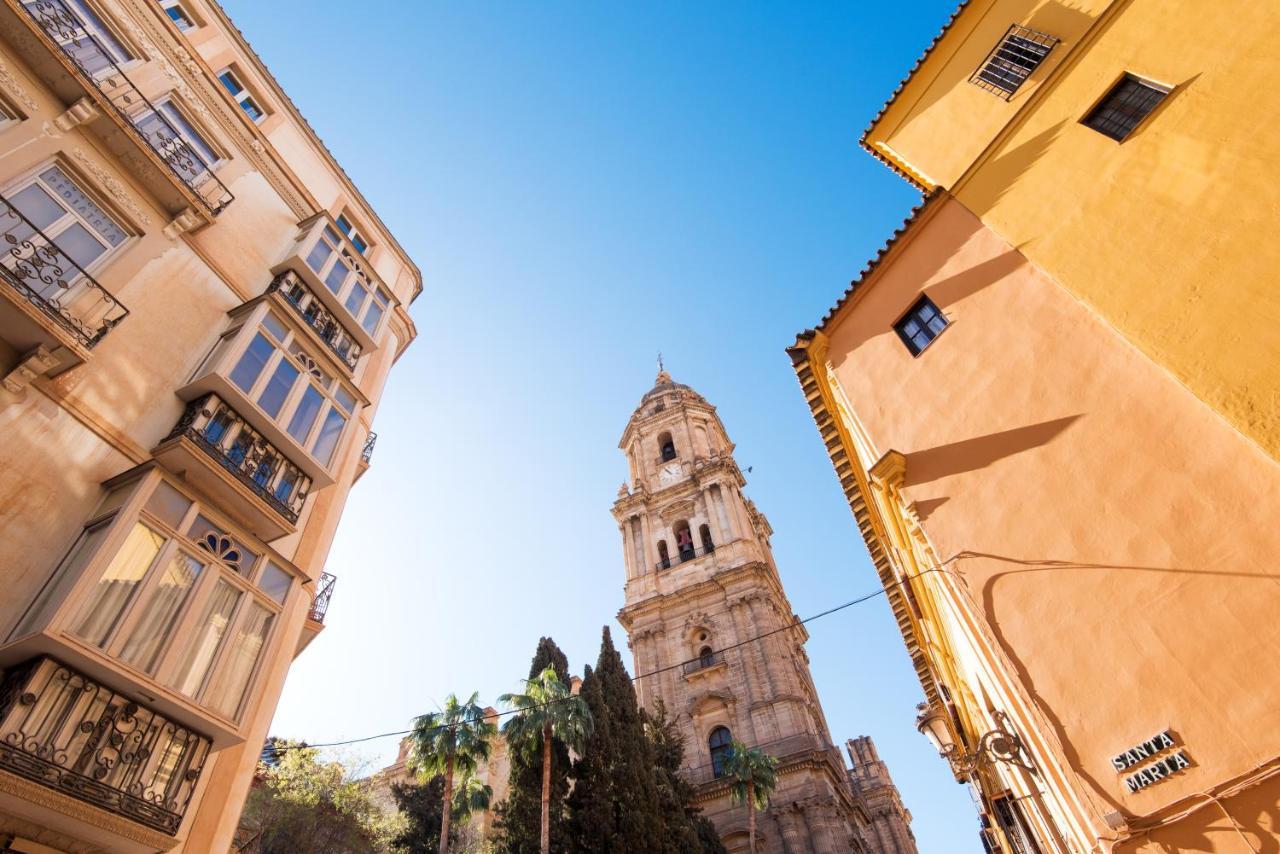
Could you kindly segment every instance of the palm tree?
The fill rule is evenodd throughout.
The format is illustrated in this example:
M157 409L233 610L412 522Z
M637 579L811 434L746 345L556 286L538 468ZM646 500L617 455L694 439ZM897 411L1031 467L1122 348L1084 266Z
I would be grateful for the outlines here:
M572 693L571 688L560 681L553 666L548 666L534 680L526 680L526 694L504 694L498 701L511 707L517 713L502 727L509 743L525 751L534 750L541 739L542 753L542 791L540 845L542 854L550 854L550 799L553 739L558 739L579 753L592 729L591 713L584 700Z
M462 704L454 694L448 695L442 711L419 716L415 719L410 737L412 743L408 768L424 782L437 775L442 776L444 782L440 854L447 854L452 807L455 771L467 778L473 774L479 762L488 758L490 750L489 740L497 731L495 726L485 720L484 710L478 706L478 691Z
M469 818L475 812L489 809L492 793L492 788L474 776L467 775L460 781L455 788L453 800L453 818L460 822Z
M724 776L731 781L731 799L735 804L746 803L748 810L749 849L752 854L756 853L755 834L755 812L766 808L777 783L776 771L777 759L758 749L748 747L740 741L733 741L724 760Z

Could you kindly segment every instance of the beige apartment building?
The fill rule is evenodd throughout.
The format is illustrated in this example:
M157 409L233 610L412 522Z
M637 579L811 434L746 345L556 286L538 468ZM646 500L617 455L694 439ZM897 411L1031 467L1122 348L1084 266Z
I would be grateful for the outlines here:
M372 417L392 365L417 334L405 308L421 292L421 274L215 1L209 0L0 0L0 537L0 847L26 852L226 852L290 663L319 632L333 582L324 565L349 489L368 467Z

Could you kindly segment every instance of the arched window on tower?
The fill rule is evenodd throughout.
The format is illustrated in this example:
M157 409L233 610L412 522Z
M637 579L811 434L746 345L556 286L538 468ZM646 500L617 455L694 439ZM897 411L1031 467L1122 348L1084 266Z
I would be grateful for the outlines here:
M665 462L676 459L677 455L674 443L671 435L668 431L659 435L658 440L661 460Z
M713 729L709 737L708 743L714 775L718 778L725 775L725 763L731 751L732 737L729 728L721 726Z
M715 547L712 539L710 530L708 525L704 524L699 527L699 534L702 550L706 553L710 553L714 551Z
M689 524L687 521L682 520L677 522L673 530L676 540L677 550L682 561L692 560L695 555L695 548Z
M698 660L700 669L704 669L715 665L715 654L713 649L709 646L703 646L699 653Z
M657 545L659 560L659 565L661 569L667 569L671 566L668 548L665 540L660 540Z

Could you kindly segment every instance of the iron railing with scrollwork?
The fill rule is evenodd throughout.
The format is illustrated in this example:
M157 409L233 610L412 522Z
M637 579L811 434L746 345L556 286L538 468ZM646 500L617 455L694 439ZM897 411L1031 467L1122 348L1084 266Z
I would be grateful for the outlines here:
M720 665L725 663L725 658L723 652L718 651L702 654L697 658L684 663L682 669L683 675L688 675Z
M376 432L370 431L361 452L361 458L364 464L368 465L371 461L371 459L376 443L378 437Z
M230 406L213 393L189 403L184 414L166 440L185 436L201 448L289 522L296 523L312 481Z
M655 565L655 569L661 570L671 568L672 565L690 561L703 556L714 553L716 549L715 544L709 544L700 548L688 547L677 552L675 556L659 560Z
M312 621L323 623L336 582L336 577L328 572L323 572L318 580L317 589L308 617Z
M128 309L64 252L4 196L0 196L0 278L30 303L90 349L128 315Z
M210 750L211 740L116 692L49 657L40 657L5 670L0 686L0 768L165 833L176 836Z
M216 215L235 199L232 193L217 177L201 155L186 141L165 115L141 93L119 66L114 56L86 26L77 13L63 0L20 0L20 5L33 22L55 43L72 66L78 71L82 84L96 92L123 121L124 128L138 142L154 151L170 172L196 196L212 215Z
M354 371L362 351L361 346L337 319L324 306L301 277L295 271L284 271L276 276L268 287L268 292L279 292L300 317L306 322L350 370Z

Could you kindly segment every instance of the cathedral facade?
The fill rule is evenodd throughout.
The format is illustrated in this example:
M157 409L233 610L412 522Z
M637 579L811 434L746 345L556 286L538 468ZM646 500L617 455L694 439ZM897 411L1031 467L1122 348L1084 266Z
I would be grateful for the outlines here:
M763 854L862 852L869 854L915 854L910 818L869 738L850 741L851 771L831 738L804 648L808 635L792 614L771 550L769 522L742 491L746 481L734 458L733 446L714 408L702 396L660 370L655 386L643 396L619 443L630 464L630 479L619 491L613 510L622 536L626 570L625 603L617 618L629 634L640 703L651 710L660 701L683 731L686 749L684 775L698 787L697 801L732 853L747 850L747 807L732 805L722 763L734 739L778 758L778 785L767 810L757 817L757 848Z

